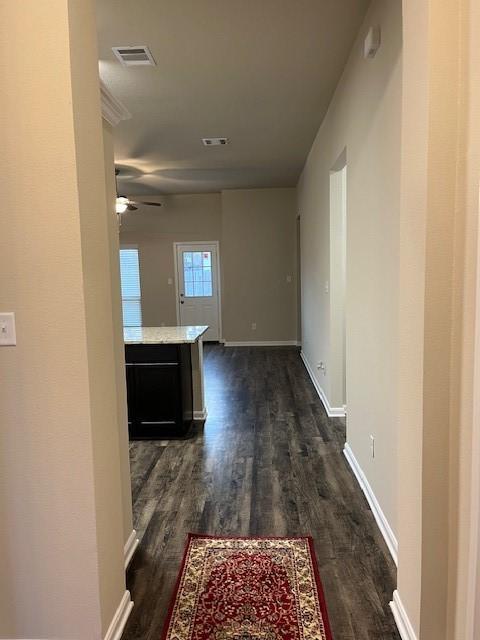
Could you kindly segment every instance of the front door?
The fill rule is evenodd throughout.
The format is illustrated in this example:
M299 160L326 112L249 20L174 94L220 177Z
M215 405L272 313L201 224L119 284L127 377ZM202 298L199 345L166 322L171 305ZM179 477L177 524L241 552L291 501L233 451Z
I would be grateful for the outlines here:
M176 245L177 257L177 282L179 318L181 325L208 325L209 329L202 339L213 341L220 340L218 261L217 245L213 243L187 243Z

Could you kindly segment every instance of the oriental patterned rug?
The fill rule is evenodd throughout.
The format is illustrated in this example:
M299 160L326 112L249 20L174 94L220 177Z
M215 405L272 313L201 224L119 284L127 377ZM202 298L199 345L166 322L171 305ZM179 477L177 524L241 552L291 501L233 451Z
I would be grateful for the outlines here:
M326 607L311 538L233 538L213 537L190 534L163 634L162 640L332 640Z

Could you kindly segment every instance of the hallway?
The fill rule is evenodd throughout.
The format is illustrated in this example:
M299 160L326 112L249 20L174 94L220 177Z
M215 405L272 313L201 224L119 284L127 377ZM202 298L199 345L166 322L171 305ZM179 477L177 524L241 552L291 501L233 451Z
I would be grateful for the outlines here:
M198 429L188 441L136 441L130 445L134 518L141 544L128 571L128 586L135 604L122 640L158 640L173 589L188 532L233 535L313 535L335 640L393 640L399 638L388 604L395 586L395 568L366 501L343 456L345 429L342 419L328 419L295 348L226 348L217 345L205 347L206 398L209 415L205 428Z

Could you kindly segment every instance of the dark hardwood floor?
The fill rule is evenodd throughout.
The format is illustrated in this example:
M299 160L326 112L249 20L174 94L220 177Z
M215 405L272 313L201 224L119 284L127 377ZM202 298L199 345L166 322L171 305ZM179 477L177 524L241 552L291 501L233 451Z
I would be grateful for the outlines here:
M192 438L185 441L143 441L130 444L135 526L142 541L128 572L128 585L135 604L122 640L159 640L164 620L183 552L187 531L212 534L280 536L309 534L313 535L335 640L390 640L399 639L388 604L396 584L395 568L367 503L342 453L345 436L344 420L327 417L295 348L226 348L216 345L205 348L206 392L209 416L204 428L197 427Z

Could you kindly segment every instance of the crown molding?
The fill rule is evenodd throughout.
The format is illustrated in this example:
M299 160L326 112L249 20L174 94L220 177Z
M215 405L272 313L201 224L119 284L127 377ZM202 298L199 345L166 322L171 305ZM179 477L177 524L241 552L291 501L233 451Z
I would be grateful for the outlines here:
M114 97L101 79L100 80L100 84L101 106L102 116L108 123L114 127L117 126L120 121L129 119L132 117L130 113L122 103Z

